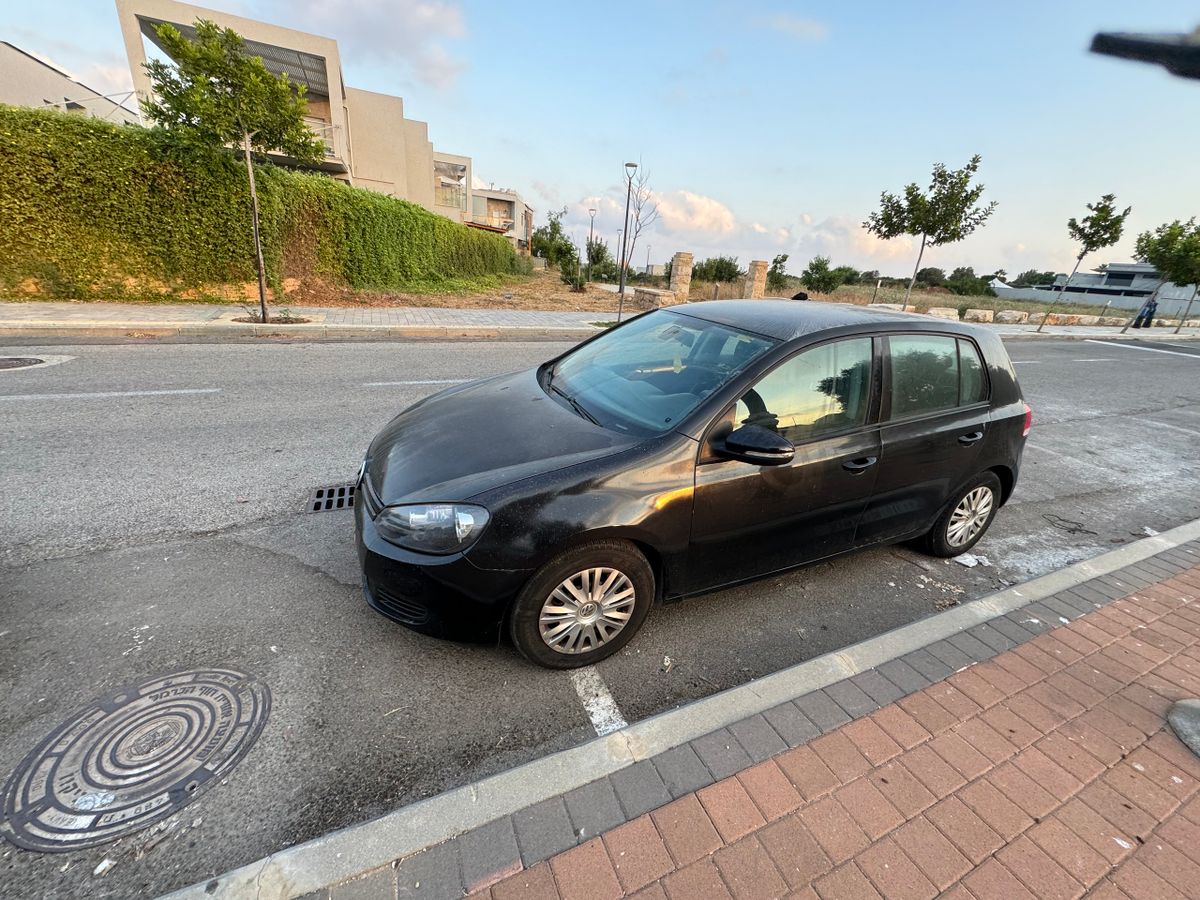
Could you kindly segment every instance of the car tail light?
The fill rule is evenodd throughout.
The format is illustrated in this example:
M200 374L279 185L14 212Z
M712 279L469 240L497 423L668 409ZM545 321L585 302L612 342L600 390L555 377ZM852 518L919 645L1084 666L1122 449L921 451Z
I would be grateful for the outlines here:
M1024 403L1025 410L1024 421L1022 436L1027 437L1030 432L1032 423L1032 410L1028 403Z

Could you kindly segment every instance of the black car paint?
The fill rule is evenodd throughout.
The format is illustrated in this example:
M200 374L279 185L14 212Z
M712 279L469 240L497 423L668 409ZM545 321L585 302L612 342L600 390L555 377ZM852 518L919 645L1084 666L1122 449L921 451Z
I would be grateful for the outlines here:
M583 540L611 537L634 541L648 557L658 580L659 600L673 601L879 543L906 540L928 531L951 493L984 469L998 472L1006 501L1018 476L1025 409L1016 376L998 335L968 325L852 307L785 301L715 301L673 310L776 339L779 343L705 400L673 430L644 440L593 425L543 386L551 361L538 368L459 386L429 397L396 417L372 442L365 468L366 490L376 505L419 502L468 502L487 507L492 519L476 543L462 553L439 557L397 548L377 535L365 503L356 505L356 530L368 599L383 613L429 633L468 637L491 634L530 575L564 548ZM718 457L712 448L732 426L732 404L753 383L784 360L821 343L851 336L871 336L875 341L872 408L866 425L797 445L795 459L786 465L763 467ZM990 385L989 402L897 422L880 423L888 335L898 332L968 337L980 349ZM378 596L398 583L417 595L429 614L417 617L388 607ZM966 446L957 439L978 430L983 437Z

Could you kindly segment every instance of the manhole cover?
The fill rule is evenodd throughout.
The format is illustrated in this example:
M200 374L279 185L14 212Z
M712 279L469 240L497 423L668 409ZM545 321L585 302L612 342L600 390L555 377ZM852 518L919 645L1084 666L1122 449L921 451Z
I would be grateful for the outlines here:
M15 770L4 788L2 834L18 847L41 852L58 852L97 846L142 829L176 812L225 775L242 759L262 731L270 712L270 693L266 685L239 671L216 669L176 673L127 688L93 702L51 733Z
M39 358L17 357L0 357L0 370L9 369L14 369L40 365L45 361Z

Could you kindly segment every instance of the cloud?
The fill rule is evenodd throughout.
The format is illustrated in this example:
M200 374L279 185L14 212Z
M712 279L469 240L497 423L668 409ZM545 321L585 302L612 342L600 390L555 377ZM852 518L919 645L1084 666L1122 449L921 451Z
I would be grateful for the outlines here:
M665 193L656 193L654 198L657 202L662 230L667 233L680 234L714 235L729 234L736 229L736 220L732 211L718 200L686 190L678 190Z
M830 31L826 24L815 20L799 17L784 13L767 17L759 17L754 20L755 26L782 34L799 41L810 42L819 42L828 38Z
M349 59L393 65L400 61L417 80L436 88L450 88L467 65L447 49L445 42L462 38L466 33L465 19L458 3L451 0L261 0L262 11L277 22L335 38L342 49L343 64Z

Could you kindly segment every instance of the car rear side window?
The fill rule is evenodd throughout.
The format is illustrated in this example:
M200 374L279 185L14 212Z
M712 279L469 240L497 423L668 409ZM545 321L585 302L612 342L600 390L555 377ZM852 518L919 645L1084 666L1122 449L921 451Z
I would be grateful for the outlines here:
M987 400L988 386L979 352L971 341L963 339L958 339L961 377L961 388L960 405L968 405Z
M829 343L800 353L780 365L765 376L737 402L735 413L736 426L755 424L776 431L795 443L829 433L863 425L867 418L870 398L872 345L870 338L856 338Z
M928 335L897 335L889 338L890 352L891 418L898 418L952 408L958 405L959 387L959 352L954 338Z

